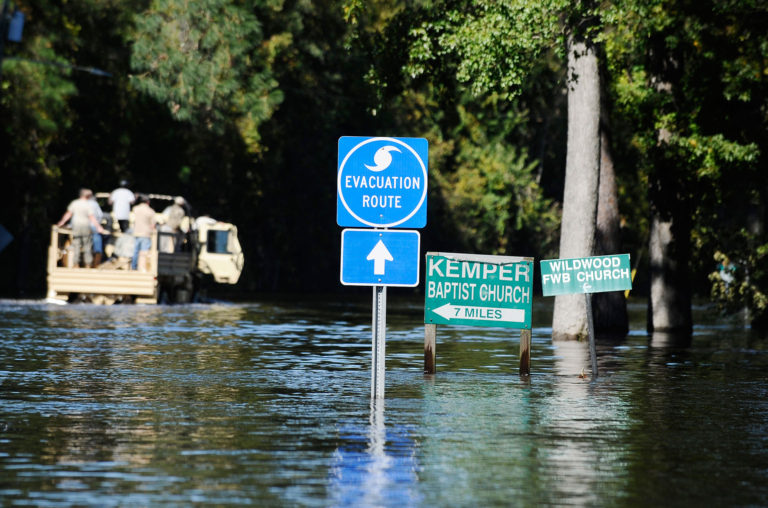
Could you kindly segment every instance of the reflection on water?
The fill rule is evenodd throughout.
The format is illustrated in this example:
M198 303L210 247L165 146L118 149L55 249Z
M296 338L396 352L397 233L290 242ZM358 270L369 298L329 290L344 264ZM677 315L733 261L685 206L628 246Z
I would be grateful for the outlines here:
M550 309L536 302L530 380L517 377L518 337L508 330L449 327L438 328L437 375L423 376L423 302L392 296L388 302L386 401L370 406L370 302L331 299L183 306L51 306L33 302L0 302L0 498L6 506L89 506L235 504L274 506L488 506L559 504L612 506L645 504L768 505L768 341L703 309L692 340L645 333L642 305L631 306L632 330L626 340L598 341L600 379L590 380L587 343L551 342Z
M384 411L385 401L379 399L372 402L369 426L362 433L360 427L353 425L340 427L340 438L343 443L336 451L331 471L330 497L332 506L413 506L419 504L421 497L417 487L418 479L417 475L416 444L405 429L392 427L387 429L384 422Z

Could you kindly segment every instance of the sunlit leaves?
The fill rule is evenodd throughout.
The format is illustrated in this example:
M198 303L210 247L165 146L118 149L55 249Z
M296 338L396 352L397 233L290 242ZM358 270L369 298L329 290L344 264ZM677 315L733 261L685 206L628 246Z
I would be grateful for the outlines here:
M164 103L178 120L199 122L211 129L220 131L226 121L235 121L251 151L259 151L259 125L271 116L282 97L262 50L263 38L261 25L251 8L229 0L154 0L147 11L137 16L132 57L132 66L136 72L132 81L137 88Z
M490 138L474 116L461 107L460 112L467 132L456 145L456 171L442 175L437 179L441 194L448 206L449 212L462 237L462 241L475 252L501 254L528 248L534 244L541 254L553 252L559 218L558 208L545 197L535 178L536 161L532 161L525 150L496 138Z
M554 0L535 2L524 0L505 0L501 1L481 1L464 4L459 7L451 6L452 2L445 2L445 10L437 6L431 11L435 16L428 16L410 31L409 60L403 71L413 79L429 73L431 68L446 60L453 60L457 62L455 74L457 80L465 85L476 96L492 91L516 95L543 53L559 45L563 31L558 20L565 2Z

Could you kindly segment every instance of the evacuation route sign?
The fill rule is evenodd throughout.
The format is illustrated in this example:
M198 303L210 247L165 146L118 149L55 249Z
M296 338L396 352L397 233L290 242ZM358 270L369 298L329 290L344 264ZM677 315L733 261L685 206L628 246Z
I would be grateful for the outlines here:
M361 137L343 136L338 141L337 206L337 225L344 227L400 228L420 228L426 225L428 142L422 138Z
M542 285L542 292L544 296L553 296L565 294L606 292L632 289L632 283L629 254L619 254L593 257L550 260L540 260L540 266Z
M425 323L432 324L483 326L530 329L531 323L533 272L533 258L431 252L426 254Z

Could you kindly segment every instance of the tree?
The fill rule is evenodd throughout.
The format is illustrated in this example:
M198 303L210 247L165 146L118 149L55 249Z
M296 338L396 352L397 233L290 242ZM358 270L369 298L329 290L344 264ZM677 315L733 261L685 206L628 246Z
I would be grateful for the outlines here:
M552 200L545 198L542 190L535 180L537 161L531 161L525 147L518 147L505 141L503 137L480 123L479 119L470 113L473 108L461 106L459 112L466 131L455 132L454 171L433 172L433 179L439 188L440 196L446 207L446 214L455 226L462 241L462 247L474 252L497 254L528 252L535 247L541 254L554 251L552 239L557 228L558 211Z
M596 230L600 168L600 82L598 62L595 48L590 42L572 34L568 42L568 144L559 254L561 258L585 257L593 255ZM583 338L587 331L587 318L584 298L580 295L562 295L556 297L553 318L553 339L564 339Z
M138 73L132 77L136 87L166 105L177 120L193 120L217 132L225 131L222 123L227 121L235 123L249 151L255 153L259 151L259 126L271 116L283 97L270 66L269 42L264 40L259 20L253 13L259 2L234 3L228 0L153 0L149 8L136 17L136 28L133 35L132 67Z
M408 62L404 68L408 78L415 79L425 76L453 77L477 99L493 92L510 101L520 97L528 82L535 81L533 71L548 52L558 49L564 34L568 33L568 142L560 257L577 257L593 255L597 206L600 151L600 78L593 41L593 5L572 5L554 0L534 3L521 0L499 2L441 2L408 12L410 18ZM564 296L556 299L553 334L556 338L576 338L586 334L586 315L582 298ZM489 164L463 172L464 179L446 179L454 184L464 181L483 181ZM450 199L467 189L462 185L455 185L445 193L450 209L459 208ZM484 206L494 200L486 193L474 206L462 209L486 210ZM486 153L497 152L497 145L490 143L477 149ZM470 228L475 222L464 212L461 222ZM496 223L497 219L486 214L477 222ZM519 206L519 201L508 201L507 207ZM351 2L352 7L360 7L359 2ZM392 44L393 36L386 39ZM438 84L445 86L445 79Z
M35 290L43 279L45 243L48 235L48 219L52 205L49 198L58 188L61 176L60 159L51 153L72 124L72 112L69 102L77 90L65 57L59 47L62 39L66 40L69 33L63 29L49 33L34 23L37 12L31 6L21 5L28 17L22 43L6 44L0 87L0 117L3 123L0 135L0 166L4 179L10 187L5 190L0 210L3 225L15 239L3 252L3 265L7 267L0 277L0 287L5 292L26 295ZM55 17L60 11L54 6L43 4L35 7Z
M441 249L458 248L476 252L552 255L558 210L551 198L546 197L539 176L553 144L550 133L531 128L534 119L550 127L541 117L555 117L550 108L560 94L555 78L560 73L549 54L550 47L538 41L556 38L557 16L525 2L441 2L388 10L378 2L381 11L351 0L347 9L348 19L356 27L354 43L370 55L366 76L378 92L377 117L386 117L400 131L430 139L430 223L449 230L434 232ZM425 243L431 242L431 232L425 232ZM537 161L530 155L533 150L540 156ZM521 36L508 37L513 32Z
M620 230L620 219L617 180L606 119L605 107L603 106L601 117L600 163L597 220L594 255L608 255L622 253ZM592 295L595 331L597 334L624 335L629 331L629 324L627 310L626 299L623 292L610 292L596 293Z
M610 28L605 36L609 64L612 70L614 103L632 126L627 145L636 147L640 170L648 183L650 212L649 242L651 286L649 304L649 331L691 332L691 296L693 288L701 284L691 275L709 272L715 251L727 245L728 231L743 231L749 208L762 196L764 186L746 184L746 175L754 175L761 147L765 147L765 115L754 114L765 106L765 80L753 72L756 62L764 60L766 34L758 28L766 22L766 8L758 2L714 2L703 4L628 1L614 4L603 15ZM730 204L727 214L718 211Z

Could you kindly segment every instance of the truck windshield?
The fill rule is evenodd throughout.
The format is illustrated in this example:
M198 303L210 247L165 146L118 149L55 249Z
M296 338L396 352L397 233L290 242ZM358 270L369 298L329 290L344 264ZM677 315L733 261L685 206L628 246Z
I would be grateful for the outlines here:
M229 231L225 230L209 230L207 234L207 251L210 253L222 253L224 254L229 253L228 246Z

